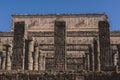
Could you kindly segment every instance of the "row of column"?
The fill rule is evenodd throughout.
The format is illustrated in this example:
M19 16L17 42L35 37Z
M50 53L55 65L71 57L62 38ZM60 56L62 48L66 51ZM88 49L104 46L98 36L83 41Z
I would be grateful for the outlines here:
M25 66L27 70L31 70L38 71L45 70L45 63L46 57L45 53L41 53L44 51L39 50L39 46L37 42L35 43L34 44L34 40L31 38L32 39L28 38L27 43L27 48L29 49L25 49L29 51L27 53L29 54L24 58L28 59L25 61L29 62L26 64L25 62Z
M8 44L2 45L1 46L1 47L4 46L5 47L5 51L4 52L2 48L1 48L2 50L0 52L0 69L5 70L11 70L11 64L12 50L12 44L6 43Z
M94 37L93 41L94 42L90 45L88 50L86 52L85 50L84 64L84 69L88 71L101 71L100 58L99 45L98 47L99 43L98 42Z
M26 67L26 70L31 70L38 71L45 70L45 62L46 56L43 52L42 54L43 51L39 50L39 46L37 42L35 44L33 40L28 40L27 48L29 49L26 49L27 54L26 52L26 54L27 58L25 56L25 61L27 59L27 63L25 62L24 64L26 65L23 67ZM9 43L2 45L4 44L0 43L1 44L0 47L0 69L5 70L11 70L12 58L12 57L13 49L12 51L13 47L11 43L10 45ZM5 47L5 49L3 52L3 45Z
M91 44L90 48L88 48L90 49L85 52L84 63L84 69L88 71L102 71L101 66L102 68L101 62L100 53L99 44L99 40L98 42L96 38L94 38L93 45ZM113 66L117 72L118 71L120 70L119 65L120 67L120 50L119 52L120 48L120 45L115 45L113 46L114 45L111 46L112 60Z
M111 46L110 43L110 37L109 22L107 21L99 21L98 24L98 36L97 36L94 38L92 44L91 42L91 46L89 46L89 51L85 54L87 54L86 56L86 60L87 64L86 62L87 68L86 66L87 70L96 71L102 71L100 70L105 71L114 71L115 69L113 63L114 63L112 57L112 53L110 47Z

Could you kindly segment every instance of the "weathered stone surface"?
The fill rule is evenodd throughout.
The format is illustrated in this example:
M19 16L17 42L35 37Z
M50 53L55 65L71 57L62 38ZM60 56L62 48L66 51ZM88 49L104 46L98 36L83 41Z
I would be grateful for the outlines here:
M4 51L2 52L2 56L1 61L2 59L1 64L1 69L4 70L5 70L6 64L5 66L6 60L6 52Z
M117 45L118 51L118 68L120 71L120 44Z
M119 52L120 45L119 47L120 41L120 31L109 31L109 27L108 20L107 16L104 14L68 14L42 15L38 14L40 15L13 15L12 30L12 32L0 32L0 51L1 55L0 56L1 62L0 79L5 80L38 80L36 79L45 80L98 80L104 80L103 76L104 77L110 80L109 78L113 79L114 80L111 76L107 77L109 76L105 75L116 71L116 75L120 74L119 73L120 69L120 50ZM13 44L13 50L8 43L6 46L7 41L13 41L12 46ZM12 66L10 66L11 64L11 57L12 59ZM14 71L14 69L16 73L12 75ZM12 53L12 56L8 55ZM107 70L109 72L103 72ZM98 72L99 74L95 73ZM112 68L115 67L115 69ZM119 78L118 76L116 77Z
M42 52L45 52L40 50L39 52L38 65L38 71L40 72L41 71L45 71L46 69L46 54Z
M65 21L66 23L66 29L68 29L70 31L98 31L98 24L97 24L100 20L105 21L103 20L107 20L107 16L104 14L68 14L70 15L66 14L60 15L54 14L56 15L13 15L12 31L13 29L14 31L14 22L18 21L22 21L24 20L26 24L27 26L28 24L28 30L33 32L36 31L34 32L43 31L54 31L54 22L58 20L59 21Z
M104 70L115 70L113 69L114 65L113 67L112 57L112 54L110 48L110 37L109 24L107 21L100 21L99 24L99 35L100 49L100 54L101 58L100 56L101 62L101 69Z
M66 58L65 56L66 52L66 23L63 21L56 21L55 24L55 30L54 35L55 35L54 39L55 51L55 61L56 69L61 71L65 70L66 64L66 60L65 62Z
M95 37L93 41L94 50L93 48L94 52L94 63L95 71L101 71L100 56L100 52L99 43L99 38L97 37Z
M5 45L6 47L6 70L11 70L11 62L12 50L12 44L9 44L9 43Z
M28 58L28 70L33 70L33 57L34 45L34 41L32 37L28 37L28 45L27 43L28 47L28 56L27 54Z
M33 61L33 70L38 71L38 64L39 52L39 46L37 41L36 43L35 41L34 48Z
M14 43L13 48L12 62L12 69L24 69L24 59L25 51L24 53L25 45L25 36L27 31L24 30L26 30L25 27L25 23L23 22L17 22L15 23L14 34L14 41L13 45Z

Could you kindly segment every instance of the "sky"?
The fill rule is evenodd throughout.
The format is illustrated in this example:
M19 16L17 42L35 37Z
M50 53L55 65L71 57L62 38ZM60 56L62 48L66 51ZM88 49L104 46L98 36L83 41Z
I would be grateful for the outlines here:
M11 25L12 19L11 15L14 14L50 14L55 13L53 14L58 13L60 14L65 13L81 14L88 13L106 13L108 15L110 23L110 29L113 30L120 30L120 0L0 0L0 31L10 31L11 29Z

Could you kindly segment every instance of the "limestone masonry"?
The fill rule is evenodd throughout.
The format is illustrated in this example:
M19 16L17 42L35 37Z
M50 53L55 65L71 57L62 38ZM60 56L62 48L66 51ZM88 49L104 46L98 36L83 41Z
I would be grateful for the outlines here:
M111 71L119 73L120 69L120 31L110 31L109 28L110 26L108 18L106 14L15 14L13 15L12 16L12 25L11 32L0 32L0 73L2 73L5 71L26 71L35 72L36 70L36 73L51 71L58 72L67 72L71 71L74 72L81 71L102 72L102 71L107 72L111 72ZM85 80L80 78L76 77L73 79L58 79L61 80ZM40 79L34 79L30 78L30 80L42 80ZM1 78L0 80L10 80L8 79L3 79ZM17 79L20 80L27 80L26 78L24 79ZM16 78L10 79L13 80L17 80ZM56 80L54 79L47 79L50 80Z

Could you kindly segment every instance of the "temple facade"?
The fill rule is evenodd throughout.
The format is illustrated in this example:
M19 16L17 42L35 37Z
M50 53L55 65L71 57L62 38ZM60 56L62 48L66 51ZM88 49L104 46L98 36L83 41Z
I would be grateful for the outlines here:
M120 69L120 31L110 31L110 27L109 20L106 14L15 14L13 15L12 16L12 24L11 31L9 32L0 32L0 69L3 70L20 70L25 71L23 70L34 71L81 71L83 70L96 72L105 71L119 71Z

